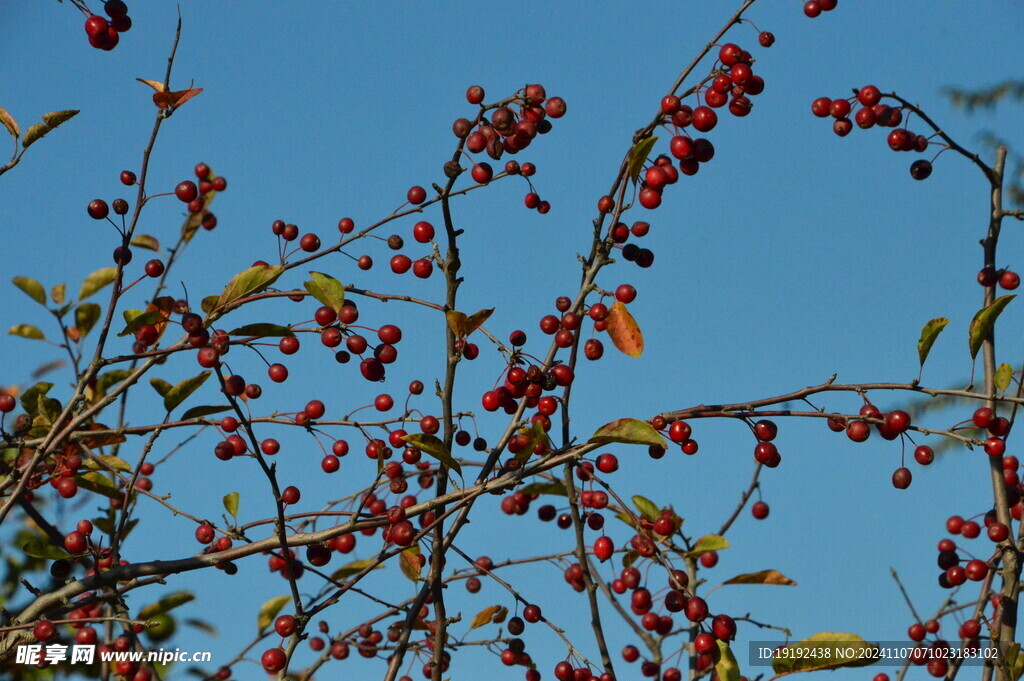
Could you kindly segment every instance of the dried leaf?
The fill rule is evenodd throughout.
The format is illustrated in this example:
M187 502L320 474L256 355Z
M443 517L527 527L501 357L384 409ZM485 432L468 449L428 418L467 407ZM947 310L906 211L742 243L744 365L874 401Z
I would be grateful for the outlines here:
M635 320L629 312L625 304L618 301L613 304L606 318L607 326L607 331L617 349L625 354L635 358L641 356L644 348L644 343L641 331Z
M136 78L136 80L140 82L148 85L156 91L157 93L166 92L167 89L163 83L159 81Z
M409 579L414 582L420 581L421 577L421 573L424 563L422 562L420 549L417 544L405 549L400 553L399 562L402 573Z
M51 130L48 126L42 123L31 125L22 140L22 146L26 149L47 134Z
M931 320L924 325L918 344L918 349L920 364L922 367L926 360L934 343L938 336L944 329L949 322L949 318L940 317Z
M203 91L203 88L191 88L183 91L163 92L159 91L153 94L153 102L161 109L173 109L181 106L189 100Z
M500 605L492 605L482 610L473 617L469 631L485 626L495 621L495 615L503 619L502 610L506 616L508 609Z
M372 566L372 569L380 569L384 567L383 563L378 565L376 559L368 558L351 562L337 569L331 576L332 580L337 581L343 580L346 578L362 572Z
M66 291L66 284L63 283L52 286L50 292L51 298L56 305L63 305L65 301Z
M60 110L62 111L51 112L43 115L42 119L47 126L51 130L55 129L78 114L80 110Z
M16 140L20 137L20 129L14 118L4 109L0 106L0 122Z
M723 585L738 584L755 584L795 586L797 583L776 570L765 570L754 573L747 573L738 575L724 582Z

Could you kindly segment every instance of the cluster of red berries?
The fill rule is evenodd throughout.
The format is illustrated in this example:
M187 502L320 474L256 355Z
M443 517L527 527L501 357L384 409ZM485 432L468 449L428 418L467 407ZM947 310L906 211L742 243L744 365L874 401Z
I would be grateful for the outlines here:
M491 159L498 161L506 153L513 155L528 147L537 136L548 133L552 128L551 119L561 118L566 112L566 102L560 97L548 97L542 84L530 84L517 93L518 111L509 105L498 106L488 118L482 111L475 122L460 117L453 124L453 133L460 139L465 139L465 149L470 153L486 152ZM494 176L492 167L487 162L475 163L471 171L472 179L480 184L487 184ZM528 178L535 173L535 166L530 163L519 164L515 161L508 161L504 167L507 175L521 175ZM550 203L541 200L532 186L524 201L527 208L534 209L543 214L550 210ZM485 95L484 88L472 85L466 92L468 103L482 106ZM452 165L446 164L446 174L462 172L457 163Z
M804 14L810 18L815 18L821 15L822 12L826 12L834 10L837 6L837 0L808 0L804 3L803 10Z
M670 570L668 588L663 598L664 609L670 613L682 612L688 622L699 624L700 630L694 639L698 671L706 670L714 664L718 651L717 640L730 641L736 637L736 624L732 617L723 613L711 617L706 601L698 596L690 595L687 590L689 579L683 570ZM623 569L619 577L612 582L612 590L621 595L631 589L630 606L633 613L639 616L641 625L645 630L665 635L677 628L670 615L658 615L654 610L655 598L647 588L641 585L641 571L631 566ZM641 675L649 678L661 675L661 680L678 681L682 678L680 670L673 667L662 670L653 661L643 661L641 667ZM630 664L640 660L640 652L634 645L627 645L622 652L622 658Z
M429 278L434 270L433 260L427 255L414 260L407 255L400 253L393 256L390 260L390 268L394 274L404 274L411 270L416 277L423 279ZM412 232L413 239L419 244L430 244L435 237L435 229L431 223L426 221L419 221L414 224ZM405 241L400 235L394 234L387 238L387 244L391 250L399 250L404 247Z
M753 104L750 98L764 92L764 80L752 72L753 59L751 54L732 42L720 47L718 59L720 66L709 87L703 91L704 105L693 108L684 104L676 95L667 95L660 101L665 123L671 123L677 133L691 126L702 134L716 127L719 118L715 110L728 104L728 109L735 117L745 117L751 112ZM711 160L715 152L713 144L705 138L694 139L685 134L675 134L670 143L670 152L679 162L678 173L668 156L662 155L644 172L639 195L639 203L647 209L657 208L662 203L662 193L665 187L677 183L680 171L685 175L696 175L701 164ZM598 206L600 213L611 213L615 204L609 196L600 198ZM767 47L774 43L774 35L765 31L759 38L760 44Z
M837 136L844 137L852 131L854 122L862 129L868 129L876 126L894 128L887 137L888 147L894 151L910 151L923 152L927 150L930 143L927 137L913 133L905 127L898 127L903 121L903 107L891 107L881 102L882 94L876 86L870 85L861 88L850 98L833 100L827 97L818 98L812 102L811 109L814 115L821 118L834 117L833 130ZM932 169L932 163L924 159L918 159L911 164L910 173L915 180L923 180L930 176ZM854 107L857 103L861 106L854 112ZM853 122L849 117L853 113Z
M1020 276L1016 273L1007 269L998 270L994 268L987 267L979 271L977 279L980 285L987 287L998 285L1005 290L1009 291L1017 289L1020 284Z
M865 403L857 413L864 419L849 419L831 418L827 419L827 426L834 432L844 432L851 441L859 443L865 442L870 436L873 423L880 436L887 440L894 440L907 432L911 425L911 417L907 412L897 409L885 414L871 403ZM911 484L912 474L908 468L901 466L893 473L892 482L897 489L906 489ZM935 457L931 448L922 444L915 449L914 458L922 465L929 465Z
M133 23L127 13L128 11L127 5L121 0L108 0L104 4L104 11L110 20L94 14L89 15L85 23L85 29L90 45L95 48L110 51L119 43L119 34L129 31Z
M183 181L175 187L175 195L178 199L187 204L187 209L191 215L202 215L201 224L204 229L211 230L215 228L217 224L216 216L206 208L215 192L223 192L227 186L227 179L221 176L214 176L209 166L205 163L198 163L194 169L194 174L199 181L198 185L190 180Z

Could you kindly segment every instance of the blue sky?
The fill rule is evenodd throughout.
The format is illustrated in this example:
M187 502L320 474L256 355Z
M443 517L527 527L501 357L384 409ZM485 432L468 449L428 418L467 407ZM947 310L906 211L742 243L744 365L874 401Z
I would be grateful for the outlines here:
M764 51L750 25L735 28L729 38L752 50L767 87L745 120L725 115L710 136L718 151L713 162L668 190L643 245L655 251L655 266L643 271L623 261L600 275L602 288L629 282L640 292L631 309L643 328L648 350L637 360L614 353L578 371L573 422L581 437L612 418L781 394L838 375L841 382L908 381L917 375L916 342L923 322L941 315L952 319L924 372L928 386L963 385L970 370L966 328L982 298L976 283L987 200L985 180L964 159L945 153L928 182L913 182L907 170L917 155L891 153L877 128L840 139L808 110L811 100L870 83L919 103L961 143L989 155L977 134L991 129L1020 146L1021 108L1011 102L973 116L949 109L942 86L982 87L1019 76L1021 6L993 1L969 12L954 2L843 2L836 11L809 21L795 2L757 4L747 16L779 41ZM517 3L394 4L384 11L366 3L188 3L173 83L205 90L165 124L152 161L153 188L169 191L201 160L229 179L229 189L214 203L220 226L196 239L177 272L194 298L218 292L232 274L277 252L269 226L278 217L329 240L343 215L367 225L401 205L409 185L437 182L454 145L450 122L473 113L463 94L474 83L496 98L534 81L567 101L569 114L518 158L538 165L534 184L553 209L544 217L522 207L525 182L502 182L457 201L455 219L464 228L462 310L497 307L487 327L499 337L523 327L536 355L547 349L536 324L559 295L574 295L597 198L606 192L634 130L650 120L664 91L738 3ZM817 422L781 422L782 467L764 472L762 493L773 512L762 524L743 514L708 581L714 584L735 574L774 567L799 582L796 588L736 587L715 592L711 609L791 628L798 638L819 631L854 631L867 638L899 640L912 620L888 572L898 569L920 613L932 612L947 594L936 586L935 548L949 514L973 515L987 511L987 464L982 453L953 451L925 470L913 465L915 483L902 493L889 484L901 447L875 438L856 446ZM7 273L76 287L86 274L109 263L116 234L85 216L90 199L126 196L117 174L136 167L153 120L150 91L133 78L162 78L177 12L173 3L130 3L134 27L110 54L91 49L72 5L4 2L0 21L13 28L0 45L7 74L0 102L25 128L46 111L77 107L83 113L29 150L20 166L0 179ZM692 459L673 452L657 463L638 450L620 447L619 489L675 506L693 536L719 528L752 475L752 440L739 423L695 423L701 451ZM206 601L181 613L209 618L222 631L216 640L188 632L181 647L214 649L214 662L228 660L251 635L259 602L286 591L284 582L253 560L235 578L203 573L172 579L168 588L191 588ZM154 477L156 487L199 516L219 517L222 495L239 490L246 520L267 515L265 482L252 465L216 461L209 437L172 458ZM380 390L307 342L283 387L266 384L261 408L294 411L316 396L337 416L371 400ZM443 371L440 318L419 310L366 302L366 320L401 323L406 336L386 388L398 394L412 377L431 383ZM501 558L569 547L569 535L537 522L496 516L468 527L460 544L469 553ZM302 487L308 511L373 473L366 462L350 456L338 477L322 475L313 443L283 431L282 479ZM342 280L370 289L443 299L441 278L422 281L385 272L388 250L379 241L366 246L379 265L366 273L342 256L318 264ZM566 587L558 570L546 567L513 574L569 632L585 632L585 601ZM175 557L196 549L190 525L157 508L145 509L152 531L131 538L130 558ZM469 368L457 393L457 408L476 411L481 431L494 440L503 422L479 409L479 397L501 370L498 356L486 353ZM27 384L29 370L57 356L45 345L0 335L1 384ZM148 205L139 230L171 243L181 221L181 204L169 198ZM1019 363L1023 316L1012 304L1003 317L998 361ZM6 324L47 322L18 290L0 286ZM527 646L546 675L565 650L549 632L528 631ZM238 322L309 318L313 308L266 305ZM494 583L458 605L467 621L479 608L510 601ZM1007 224L999 264L1024 269L1019 231ZM391 568L369 583L396 599L413 588ZM133 424L159 419L157 396L142 386ZM157 375L179 380L197 371L191 358L178 358ZM929 426L946 427L971 415L965 409L929 415ZM457 657L452 679L469 679L478 652ZM835 395L817 405L854 411L856 399ZM361 604L327 617L339 627L364 611ZM620 626L613 626L613 649L637 641ZM873 396L883 410L901 405L899 395ZM750 626L740 628L741 641L765 638ZM987 558L988 543L977 539L969 550ZM394 227L411 244L411 219ZM241 367L262 377L257 357ZM436 413L438 406L423 396L417 406ZM946 621L942 633L955 638L956 623ZM210 385L197 399L216 400Z

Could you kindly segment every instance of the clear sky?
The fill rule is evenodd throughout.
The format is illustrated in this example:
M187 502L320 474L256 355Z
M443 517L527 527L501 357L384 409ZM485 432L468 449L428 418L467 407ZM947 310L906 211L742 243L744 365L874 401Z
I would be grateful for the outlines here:
M808 107L816 96L843 96L869 82L919 103L962 144L990 156L979 135L989 129L1021 147L1022 108L1013 102L972 115L950 109L942 87L979 88L1020 76L1022 8L1018 2L848 2L813 21L803 16L800 1L764 2L747 15L778 38L774 48L760 49L752 27L738 26L729 37L752 51L767 87L745 120L725 115L710 136L718 154L700 173L671 187L660 210L641 215L653 225L644 245L657 254L650 270L620 262L600 275L602 288L631 282L640 293L632 307L648 347L640 360L618 355L607 342L605 359L578 370L573 424L582 438L605 421L710 403L752 400L823 382L836 372L842 382L908 381L917 375L916 342L923 322L941 315L952 320L924 371L926 386L965 385L970 369L966 328L983 295L974 281L986 219L986 182L965 159L945 153L927 182L914 182L907 171L916 154L891 153L877 128L840 139ZM199 235L176 273L195 299L214 293L253 260L277 257L270 224L279 217L331 243L340 216L366 225L397 208L410 185L437 182L454 146L450 122L473 113L463 92L480 83L492 99L535 81L568 102L568 115L518 158L538 165L534 184L553 209L544 217L522 207L525 184L515 177L457 201L454 219L464 229L461 310L497 307L487 327L499 337L523 327L538 355L548 348L536 325L558 296L576 293L579 253L588 249L596 200L608 189L634 129L647 123L675 76L740 3L295 3L241 3L188 3L172 85L205 88L165 124L153 156L152 188L170 191L202 160L228 179L229 189L216 200L217 230ZM764 523L743 514L708 581L773 567L799 582L799 587L728 587L711 596L711 609L790 628L798 638L820 631L851 631L872 639L901 639L912 619L888 571L898 569L919 612L932 613L947 595L936 585L935 547L949 514L974 515L989 509L988 465L983 453L952 450L927 470L910 463L916 479L906 492L890 485L901 447L876 437L858 446L816 422L781 422L782 466L764 473L762 495L773 511ZM174 3L129 3L134 26L110 54L89 48L79 13L67 2L7 2L0 6L3 105L25 128L46 111L75 108L83 113L29 150L20 166L0 179L5 278L22 274L75 290L84 275L109 263L117 235L85 214L90 199L132 196L117 181L121 169L136 169L155 114L148 89L134 78L162 79L177 14ZM693 536L717 530L751 477L753 440L739 423L695 423L700 453L689 459L675 451L656 463L637 448L620 447L619 489L674 506ZM233 579L213 570L170 579L167 589L193 589L201 598L180 613L209 620L221 631L215 640L187 628L180 646L214 650L215 664L228 660L253 635L258 604L286 591L286 583L253 559ZM212 434L171 458L154 476L155 489L199 516L219 518L222 495L239 490L244 520L267 516L266 484L250 462L215 460ZM293 411L318 396L337 417L381 392L311 343L289 363L293 378L280 387L265 383L260 408ZM412 377L431 383L443 370L440 318L419 310L365 302L367 321L401 323L406 336L386 388L398 394ZM538 522L530 516L474 521L459 541L464 551L499 559L570 548L570 535ZM359 453L333 478L319 472L320 451L307 440L282 431L281 479L304 488L302 508L311 511L373 473ZM566 586L558 569L547 566L511 574L557 624L580 636L587 628L585 600ZM318 264L346 283L442 301L441 278L424 281L385 272L389 251L376 241L365 248L379 264L367 273L339 255ZM148 506L127 550L130 559L177 558L196 549L192 525ZM482 433L493 441L504 422L480 409L479 396L502 370L497 354L486 352L466 372L455 406L477 412ZM0 384L29 384L31 369L59 355L47 345L0 335ZM181 203L169 197L148 206L139 229L169 244L181 222ZM9 284L0 288L5 324L34 323L53 333L40 309ZM1014 304L1003 315L999 361L1020 363L1024 315ZM529 630L526 643L547 678L565 649L549 631ZM497 584L486 583L480 595L458 601L465 622L487 605L512 603ZM267 305L239 321L308 320L313 308ZM1015 224L1008 224L999 264L1024 269L1024 243ZM408 596L413 587L391 567L366 583L389 597ZM159 400L141 385L133 424L159 420ZM156 372L172 382L197 372L193 359L182 357ZM452 679L476 679L478 652L457 656ZM969 417L969 409L926 416L939 429ZM332 626L354 622L361 604L330 612ZM836 395L815 404L852 412L857 400ZM620 625L610 625L615 651L635 638ZM884 410L903 404L897 395L872 396ZM490 659L496 678L522 678ZM741 624L741 642L768 637ZM257 357L237 369L263 377ZM394 227L411 244L412 219ZM987 539L966 548L987 559ZM867 678L872 669L837 674L836 678ZM483 500L476 510L498 512L495 498ZM617 657L620 679L637 674ZM423 396L416 406L437 413L437 404ZM132 597L135 608L150 602L153 592ZM260 678L251 664L234 678ZM947 620L942 633L955 639L956 622ZM68 523L92 510L68 509ZM217 400L210 385L196 399ZM130 268L141 273L142 251Z

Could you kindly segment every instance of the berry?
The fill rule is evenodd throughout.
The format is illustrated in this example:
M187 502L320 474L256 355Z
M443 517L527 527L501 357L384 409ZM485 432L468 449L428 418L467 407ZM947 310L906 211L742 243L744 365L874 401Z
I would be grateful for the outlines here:
M198 189L195 183L187 180L182 182L177 185L174 192L178 199L185 203L189 203L197 198L199 194Z
M410 188L407 193L407 200L414 205L421 205L426 199L426 190L422 187L417 185Z
M88 204L87 211L90 217L97 220L101 220L107 217L109 213L109 208L106 202L101 199L95 199Z

